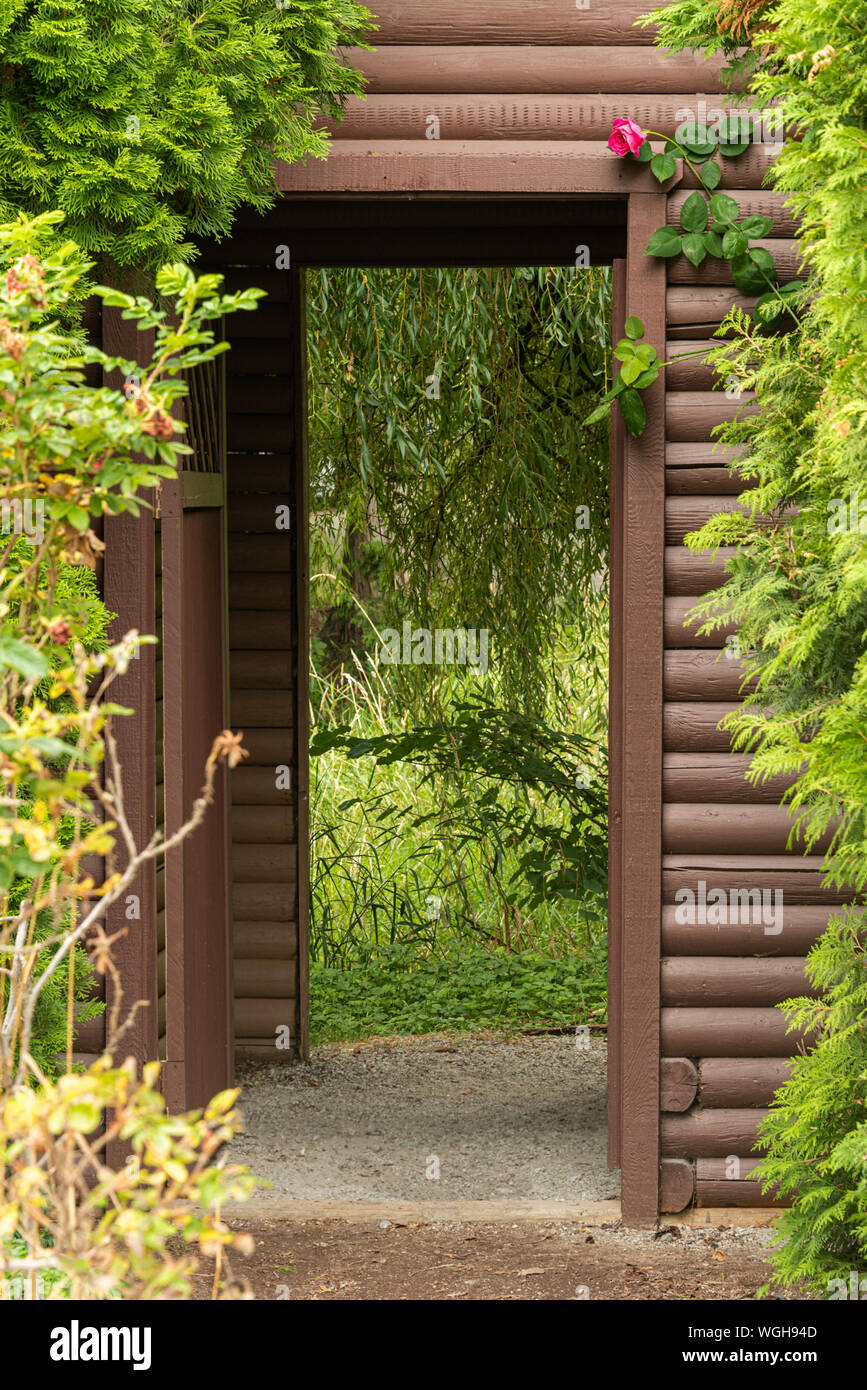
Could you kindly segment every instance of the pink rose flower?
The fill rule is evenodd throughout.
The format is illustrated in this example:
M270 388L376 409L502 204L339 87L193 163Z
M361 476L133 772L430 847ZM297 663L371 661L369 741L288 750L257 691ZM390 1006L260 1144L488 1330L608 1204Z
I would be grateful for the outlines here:
M618 157L623 157L629 153L636 156L647 138L640 126L630 118L617 118L613 121L612 132L607 145Z

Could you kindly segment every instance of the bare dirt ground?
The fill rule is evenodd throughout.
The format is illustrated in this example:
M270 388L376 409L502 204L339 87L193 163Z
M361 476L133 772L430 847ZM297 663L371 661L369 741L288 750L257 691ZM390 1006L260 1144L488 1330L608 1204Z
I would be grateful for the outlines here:
M771 1273L764 1258L765 1230L692 1231L672 1224L657 1233L623 1231L616 1222L590 1228L569 1222L514 1223L446 1222L400 1224L330 1220L302 1222L232 1220L232 1227L253 1235L256 1253L247 1258L234 1257L233 1267L257 1300L334 1301L488 1301L679 1300L683 1301L752 1300ZM209 1283L203 1277L198 1297L208 1297Z

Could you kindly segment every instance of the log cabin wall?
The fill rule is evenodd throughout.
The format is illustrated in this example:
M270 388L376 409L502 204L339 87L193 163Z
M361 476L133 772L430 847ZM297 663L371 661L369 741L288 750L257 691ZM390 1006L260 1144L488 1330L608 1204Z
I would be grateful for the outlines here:
M782 1078L792 1043L775 1003L803 987L803 957L826 922L832 897L819 886L819 859L788 850L789 819L776 803L780 787L753 788L744 780L745 758L734 755L717 722L739 700L740 661L719 653L730 633L702 639L682 621L694 599L722 583L722 562L691 555L682 538L718 508L732 506L739 486L712 445L713 428L746 402L729 400L705 367L693 361L668 368L665 399L665 531L655 541L664 555L661 878L662 920L644 923L661 956L658 1017L660 1205L675 1211L692 1202L732 1205L762 1200L750 1177L758 1121ZM285 191L348 192L361 154L379 162L383 192L400 189L402 161L408 190L421 186L408 158L431 167L430 183L448 184L464 193L485 157L507 161L518 171L555 160L568 150L604 155L613 117L630 115L645 127L670 135L704 101L713 108L721 93L715 65L690 55L664 55L652 47L652 31L633 27L646 6L621 1L582 9L560 0L539 0L531 6L509 0L484 0L471 6L457 0L380 0L376 51L349 55L369 76L369 96L351 101L326 166L282 172ZM725 264L711 260L697 270L682 258L667 264L666 359L708 341L737 296ZM743 213L760 212L773 217L773 234L766 244L785 280L796 274L794 230L778 196L761 189L775 149L759 144L723 166L722 189L736 196ZM700 896L715 888L783 893L780 931L767 932L765 923L726 926L680 925L675 914L685 888ZM668 199L668 222L675 222L693 181L688 172ZM627 522L624 544L635 543L639 517ZM636 1218L648 1202L643 1194L631 1203ZM626 923L626 951L637 925ZM625 802L640 790L625 784ZM626 858L624 879L637 870Z

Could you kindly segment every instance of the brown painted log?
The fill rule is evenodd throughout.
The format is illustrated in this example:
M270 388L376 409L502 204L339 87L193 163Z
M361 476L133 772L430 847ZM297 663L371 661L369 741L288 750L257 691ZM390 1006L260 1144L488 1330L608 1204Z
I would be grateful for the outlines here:
M743 477L738 473L731 473L725 468L709 467L707 468L676 468L666 469L666 493L672 496L690 496L707 494L737 496L749 485L750 480Z
M661 1011L661 1035L663 1052L667 1055L683 1055L698 1058L717 1056L726 1057L789 1057L795 1053L804 1036L799 1030L787 1031L787 1021L783 1012L775 1007L666 1007ZM698 1148L693 1153L709 1153L706 1149Z
M668 271L668 283L682 285L733 285L730 261L708 256L700 267L695 267L683 257L677 257L667 261ZM781 284L797 278L804 278L805 270L801 259L800 244L792 238L774 238L751 241L751 247L764 249L771 255Z
M479 44L572 44L589 45L619 43L650 44L656 31L654 27L636 28L636 20L644 11L638 0L607 0L606 6L581 8L564 6L561 0L535 0L531 8L522 0L477 0L469 7L464 0L442 0L433 10L426 0L378 0L374 15L376 27L369 40L379 48L388 45Z
M728 894L732 889L753 888L766 888L783 893L783 904L804 906L847 905L853 894L844 890L827 887L823 881L823 855L796 855L710 854L667 854L663 856L663 882L665 902L674 902L677 891L685 887L695 889L698 880L704 881L708 892L712 889L721 888Z
M259 692L284 690L288 693L291 689L293 672L293 657L291 651L243 650L232 650L230 662L230 680L233 698L236 690L253 690Z
M736 497L722 495L718 496L707 495L696 497L667 497L665 507L665 534L666 544L673 545L682 542L685 535L700 528L712 516L718 513L747 513L748 507Z
M703 595L721 586L727 579L726 564L737 552L734 547L722 547L714 555L708 552L692 552L683 546L667 546L664 559L666 594L674 597Z
M274 1039L265 1040L258 1038L240 1037L236 1035L235 1042L235 1058L240 1061L265 1061L281 1063L290 1067L295 1059L294 1049L276 1049Z
M664 696L667 701L706 701L715 703L732 701L747 694L753 682L745 683L743 664L740 659L728 659L716 651L690 650L669 650L664 653Z
M701 595L694 594L690 596L670 596L665 599L664 612L664 641L667 648L686 649L720 649L726 647L726 638L738 632L737 624L728 618L711 632L705 633L700 632L709 619L687 620L689 614L701 600ZM711 616L716 617L716 611Z
M666 1159L660 1162L659 1171L660 1210L664 1213L674 1213L683 1211L692 1204L694 1198L695 1178L692 1164L682 1159Z
M753 754L705 752L666 753L663 763L663 796L668 802L709 802L720 803L779 804L783 795L796 778L790 774L782 774L771 777L759 784L753 784L746 779L753 762Z
M232 728L237 729L287 727L291 724L293 703L291 690L267 690L253 688L249 689L232 689L230 703Z
M291 493L291 461L289 456L277 453L253 458L243 455L229 455L227 463L228 506L232 507L235 494L254 493L276 494L275 501L283 499L289 500ZM266 344L271 361L273 361L274 349L272 344Z
M693 1062L689 1058L680 1057L676 1058L662 1058L660 1065L660 1107L662 1111L683 1112L689 1109L696 1099L698 1080L698 1072Z
M733 194L744 190L760 190L764 187L768 174L780 154L780 147L773 144L753 144L737 159L720 158L719 162L722 169L722 174L719 189ZM699 187L699 180L685 164L682 185L683 189L693 189Z
M591 195L597 199L635 190L654 198L644 166L637 161L617 160L603 141L527 141L423 140L338 140L332 144L327 161L309 158L302 163L276 163L274 169L278 191L289 196L348 194L360 197L374 194L475 195L534 196ZM232 235L232 249L240 241L240 251L224 251L223 260L250 262L245 250L247 237ZM394 241L381 242L391 264L394 257ZM357 253L353 247L348 253L344 243L342 260ZM273 241L271 255L264 265L273 268ZM615 258L618 251L612 247L608 254ZM463 260L463 248L454 249Z
M678 956L663 959L661 966L661 987L663 1004L673 1006L763 1007L777 1004L790 997L817 994L806 978L803 957L777 957L769 959L743 958L717 958L705 956ZM752 919L752 913L744 912L747 921Z
M775 1197L772 1189L766 1196L763 1190L763 1184L750 1176L759 1164L760 1158L731 1155L724 1158L711 1158L701 1157L696 1159L696 1204L704 1207L721 1206L730 1207L745 1206L768 1207L787 1205L789 1200Z
M246 767L267 767L273 769L280 765L292 765L294 756L292 734L288 727L251 729L245 733L243 745L249 756L241 766Z
M773 237L794 237L798 227L785 203L785 194L764 190L753 190L737 189L730 195L736 197L742 217L757 215L771 218L773 222ZM690 194L690 190L685 188L675 188L668 197L668 225L680 226L680 217L683 206Z
M277 767L255 766L241 764L232 772L232 797L234 806L271 806L291 805L294 798L292 783L294 779L290 770L288 775L283 771L279 774L280 786L277 785L278 779ZM290 764L276 765L282 769ZM289 786L281 785L288 782Z
M290 574L273 574L264 582L261 573L234 573L229 576L229 601L231 609L237 613L250 609L262 609L267 608L277 610L287 609L292 601L292 583Z
M295 923L261 921L257 922L235 921L233 928L233 940L235 959L254 959L285 960L294 959L297 953L297 932Z
M264 416L230 415L227 420L226 436L228 449L237 452L277 451L284 450L289 442L288 424L285 416Z
M283 999L291 997L296 971L294 959L240 959L236 957L234 967L234 984L236 998L241 997L264 999Z
M234 883L265 883L272 884L295 883L297 872L297 847L287 843L277 844L271 843L255 844L240 842L233 842L231 858Z
M720 387L718 375L704 359L711 349L720 345L718 340L706 338L697 340L684 339L667 341L665 353L668 363L666 381L669 389L677 391L711 391Z
M232 810L231 824L232 842L234 846L246 844L292 844L297 840L293 805L242 805L234 804Z
M287 650L292 646L292 621L290 612L273 609L230 609L229 620L229 641L232 652L248 649L266 649Z
M734 305L751 314L754 309L758 298L744 296L725 287L691 287L670 286L666 295L666 321L668 326L667 335L669 339L692 339L712 336Z
M826 928L834 907L794 905L787 902L784 895L780 915L781 931L767 930L767 924L760 921L743 923L718 925L681 923L677 920L677 905L668 902L663 906L662 925L662 950L665 956L679 955L738 956L805 956ZM695 878L691 887L695 891ZM771 904L777 900L771 896Z
M105 1016L102 1015L77 1025L74 1031L74 1047L76 1051L85 1053L101 1055L105 1043L106 1029Z
M666 1157L694 1158L700 1155L707 1157L723 1157L735 1153L749 1153L758 1148L759 1126L768 1111L758 1108L699 1110L687 1115L662 1114L660 1126L661 1153Z
M695 55L668 54L654 48L621 45L582 47L571 45L437 45L416 46L391 45L369 52L362 49L347 49L346 60L365 74L369 93L440 93L578 94L599 92L600 73L604 73L607 86L624 93L678 93L691 88L710 92L719 90L722 64L714 59L702 60ZM759 159L743 157L743 177L758 178Z
M758 405L751 392L745 392L739 397L730 399L723 390L711 391L668 391L666 397L666 437L673 442L708 442L714 439L714 431L720 424L749 417L758 413Z
M754 1107L769 1106L774 1094L791 1075L791 1062L785 1059L771 1057L767 1058L705 1058L700 1061L698 1071L699 1099L702 1106L707 1108Z
M665 449L665 463L667 469L724 468L746 455L746 449L741 446L725 445L712 441L686 443L667 441Z
M232 894L233 916L251 921L282 921L291 922L295 919L297 898L295 884L233 884Z
M252 574L291 573L291 547L288 532L268 535L230 534L228 548L230 571L245 572Z
M730 751L731 735L718 727L723 719L742 708L738 702L701 703L697 702L666 703L663 713L663 734L665 751L688 752L711 752Z
M720 854L782 854L785 850L803 848L803 838L793 823L789 810L782 806L703 803L670 803L663 808L663 853L693 855L705 852ZM826 852L834 832L829 829L812 848L816 854Z
M426 139L430 115L439 117L439 138L454 141L496 140L500 141L559 140L608 141L614 119L627 110L640 125L670 137L685 119L684 111L695 106L695 95L590 94L579 97L558 96L443 92L420 96L413 93L371 94L363 98L350 98L340 121L326 123L336 141L363 140L370 142ZM790 220L782 226L783 234L794 234ZM673 221L679 221L679 209Z
M290 995L280 999L235 996L235 1015L236 1035L243 1039L269 1040L277 1061L284 1053L274 1047L278 1028L291 1027L293 1039L295 1032L296 1002Z
M263 493L247 494L230 494L228 505L228 525L230 533L244 532L289 539L289 528L284 521L288 514L291 524L291 514L282 509L289 505L290 499L288 495L283 496ZM283 524L278 529L278 520Z

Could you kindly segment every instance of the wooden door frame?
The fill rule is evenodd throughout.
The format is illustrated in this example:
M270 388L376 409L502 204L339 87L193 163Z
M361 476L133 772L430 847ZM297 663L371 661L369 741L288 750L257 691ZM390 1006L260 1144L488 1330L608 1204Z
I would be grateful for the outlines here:
M654 1224L659 1210L659 1086L660 940L662 905L662 733L665 374L646 392L647 428L639 440L615 427L612 454L619 537L611 552L621 566L615 589L623 598L613 617L612 638L618 653L609 726L621 734L611 786L611 819L617 829L611 856L613 975L612 1001L617 1022L614 1071L610 1088L612 1155L621 1158L623 1219L630 1225ZM527 142L519 156L495 142L456 148L453 142L396 142L391 160L359 141L326 161L277 169L284 213L295 198L422 200L505 198L527 200L527 226L532 226L532 201L553 197L578 203L614 199L628 203L625 295L619 311L642 318L647 339L662 352L665 341L665 264L643 254L651 232L666 222L666 193L679 181L680 168L670 184L659 190L644 165L616 159L595 144ZM298 700L299 960L307 937L307 892L300 893L309 842L307 815L306 701ZM306 515L306 450L296 484L298 602L298 681L302 689L308 577L304 539ZM140 525L120 562L131 571L152 565L152 527ZM152 973L144 951L130 959L126 985L129 995L150 997L145 987ZM121 627L141 624L138 597L130 585L114 599ZM301 295L295 315L293 359L304 382ZM150 778L148 749L139 745L139 768ZM308 1046L303 1026L298 1035L304 1050Z

